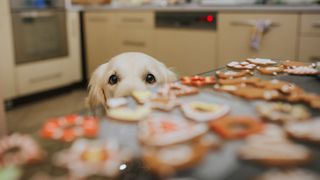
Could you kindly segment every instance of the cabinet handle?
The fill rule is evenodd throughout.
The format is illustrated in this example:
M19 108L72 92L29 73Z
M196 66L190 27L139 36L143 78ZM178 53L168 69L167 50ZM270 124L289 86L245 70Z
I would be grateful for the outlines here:
M44 81L50 80L52 79L56 79L62 77L62 73L61 72L59 73L51 74L46 76L38 77L30 79L30 81L28 82L33 83L38 83Z
M314 62L320 62L320 56L311 56L309 59L309 61Z
M131 46L141 47L145 47L146 43L144 42L139 41L135 41L125 40L125 42L124 40L122 44L124 45Z
M91 17L89 20L89 21L94 22L108 22L108 19L103 17Z
M257 20L248 20L246 21L235 21L231 22L231 25L236 26L255 26L255 22L256 24ZM270 26L273 27L279 27L280 25L280 24L272 22Z
M312 26L314 28L320 28L320 21L317 21L313 23Z
M144 18L140 18L136 17L137 18L133 17L126 17L122 19L123 22L136 23L143 23L144 22Z

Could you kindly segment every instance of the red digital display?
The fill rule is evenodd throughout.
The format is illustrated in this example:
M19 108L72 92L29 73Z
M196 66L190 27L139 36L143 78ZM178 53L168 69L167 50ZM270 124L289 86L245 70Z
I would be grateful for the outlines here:
M210 23L213 22L214 18L212 15L207 15L206 17L206 21Z

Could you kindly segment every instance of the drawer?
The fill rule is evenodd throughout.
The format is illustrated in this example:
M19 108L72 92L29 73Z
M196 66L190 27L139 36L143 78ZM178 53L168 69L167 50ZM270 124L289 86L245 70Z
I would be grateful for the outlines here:
M310 34L319 35L320 37L320 14L303 14L301 17L301 33L304 34Z
M56 62L50 62L48 63L34 63L23 65L17 67L17 87L18 95L25 95L42 91L47 90L65 85L69 82L69 79L67 75L67 71L66 66L64 63Z
M320 50L319 52L320 44L320 37L301 37L300 40L299 56L299 60L311 62L319 62L320 60Z
M152 55L154 47L153 35L152 31L145 30L138 30L134 29L129 31L125 30L121 31L122 30L118 31L118 41L116 42L117 46L117 53L120 53L128 51L137 51L146 53Z
M124 27L129 28L127 27L134 28L153 28L154 26L154 13L152 12L119 12L115 14L116 16L116 25L119 27Z

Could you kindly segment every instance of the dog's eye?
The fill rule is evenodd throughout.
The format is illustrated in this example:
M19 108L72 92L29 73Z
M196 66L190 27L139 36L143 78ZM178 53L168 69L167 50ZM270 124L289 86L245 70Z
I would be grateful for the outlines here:
M148 73L145 78L145 81L150 84L152 84L156 82L155 76L152 74Z
M118 83L119 79L119 77L118 76L114 74L115 75L112 75L109 77L108 84L113 85L117 83Z

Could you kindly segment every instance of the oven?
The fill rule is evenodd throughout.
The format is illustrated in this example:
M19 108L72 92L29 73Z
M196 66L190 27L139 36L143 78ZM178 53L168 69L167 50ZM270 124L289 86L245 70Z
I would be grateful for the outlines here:
M11 6L13 30L15 54L15 63L19 64L37 61L51 60L50 59L68 56L68 48L66 24L66 13L63 1L55 0L11 0Z

